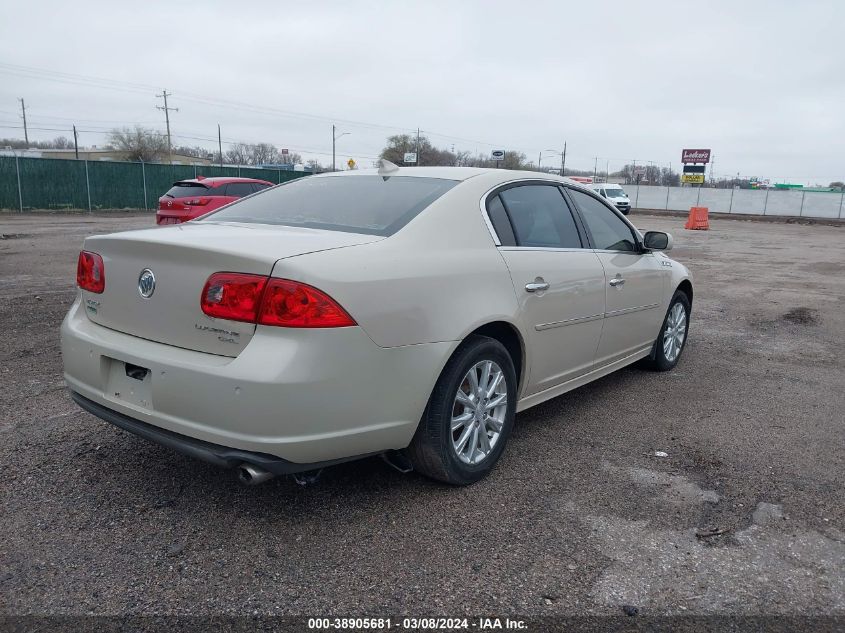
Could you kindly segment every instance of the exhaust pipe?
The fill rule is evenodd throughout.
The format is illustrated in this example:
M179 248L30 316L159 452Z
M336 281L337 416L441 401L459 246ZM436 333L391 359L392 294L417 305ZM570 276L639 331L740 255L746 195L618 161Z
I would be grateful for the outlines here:
M237 475L240 482L246 485L258 485L274 477L274 474L254 465L248 463L244 463L237 467Z

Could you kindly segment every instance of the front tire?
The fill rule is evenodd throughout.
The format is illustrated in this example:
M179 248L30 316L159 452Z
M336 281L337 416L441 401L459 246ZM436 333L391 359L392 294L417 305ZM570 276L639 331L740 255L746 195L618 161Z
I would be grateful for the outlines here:
M689 324L691 307L687 295L682 291L678 290L674 294L669 306L660 331L650 356L646 361L646 366L657 371L669 371L677 365L686 343Z
M472 336L465 341L447 363L436 384L415 435L409 448L409 454L416 470L431 478L455 485L467 485L479 480L490 472L500 457L513 427L516 406L517 384L513 362L506 348L497 340L481 336Z

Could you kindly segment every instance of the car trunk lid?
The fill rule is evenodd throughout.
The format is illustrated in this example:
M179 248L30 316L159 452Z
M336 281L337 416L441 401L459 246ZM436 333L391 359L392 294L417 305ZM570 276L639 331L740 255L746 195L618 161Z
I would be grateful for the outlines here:
M102 255L105 272L105 291L100 294L83 291L88 318L103 326L146 339L188 349L227 356L237 356L255 333L255 324L212 318L201 311L200 296L207 278L215 272L234 272L270 275L277 260L302 254L372 242L383 238L376 236L295 227L217 223L204 221L159 228L86 238L84 249ZM141 275L148 269L155 278L153 291L149 292L149 275L145 275L146 293L142 293Z

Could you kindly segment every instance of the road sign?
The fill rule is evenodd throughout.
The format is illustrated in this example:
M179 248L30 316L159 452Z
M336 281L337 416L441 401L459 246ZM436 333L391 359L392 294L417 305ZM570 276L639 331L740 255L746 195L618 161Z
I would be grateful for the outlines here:
M505 159L505 150L496 149L491 151L491 159L497 161L501 161Z
M280 152L281 155L288 155L289 153L289 149L283 148L285 149L281 149Z
M686 173L681 175L681 181L684 183L703 184L705 180L705 175L703 174Z
M416 163L417 161L417 153L413 152L408 152L404 153L404 159L403 159L406 164L411 163Z
M710 161L711 149L682 149L682 163L709 163Z
M347 165L349 169L355 169L356 165L356 162L354 161L355 160L351 158L347 161Z

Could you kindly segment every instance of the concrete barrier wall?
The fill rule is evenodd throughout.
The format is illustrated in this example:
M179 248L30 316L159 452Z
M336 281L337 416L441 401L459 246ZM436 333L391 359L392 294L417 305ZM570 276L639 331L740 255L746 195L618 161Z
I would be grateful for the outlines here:
M796 190L739 190L684 187L675 187L623 185L634 208L686 211L693 206L706 206L711 213L725 213L757 215L813 217L814 218L845 218L845 193L807 192Z

